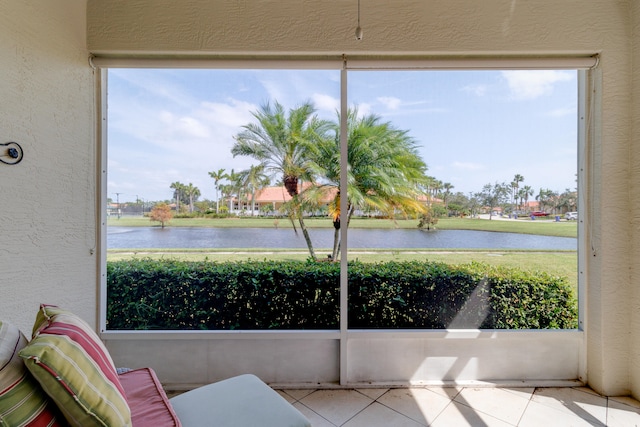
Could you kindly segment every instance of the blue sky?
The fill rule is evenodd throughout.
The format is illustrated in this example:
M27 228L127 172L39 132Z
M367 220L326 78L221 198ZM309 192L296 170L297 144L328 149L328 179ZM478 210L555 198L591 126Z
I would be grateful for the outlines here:
M487 183L510 182L517 173L526 178L521 185L530 185L536 194L541 187L561 192L568 188L574 189L577 157L577 71L546 70L541 71L351 71L348 76L349 105L357 105L361 114L376 114L414 138L429 169L428 174L455 186L453 192L477 192ZM151 201L171 199L170 184L176 181L197 186L202 194L201 199L215 200L214 183L207 172L222 169L239 171L256 163L251 158L232 157L233 136L254 119L251 114L263 103L276 100L289 109L307 101L313 101L321 117L335 119L339 104L340 71L334 70L191 70L111 69L108 80L108 197L125 202L141 199Z

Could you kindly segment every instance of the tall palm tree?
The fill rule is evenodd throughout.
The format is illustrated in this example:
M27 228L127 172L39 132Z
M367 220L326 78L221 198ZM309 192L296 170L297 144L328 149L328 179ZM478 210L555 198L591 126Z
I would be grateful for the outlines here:
M406 215L420 213L426 209L419 197L424 194L423 188L429 183L425 174L427 167L419 155L415 141L404 131L396 129L388 122L382 122L379 116L373 115L358 116L357 109L350 109L347 114L348 144L347 150L348 154L347 191L348 199L347 228L356 209L372 208L381 212L393 219L397 211ZM325 186L339 187L340 178L340 126L339 121L333 125L334 138L325 140L321 143L309 148L314 160L312 168L328 182ZM333 259L337 261L339 250L339 191L330 206L335 228Z
M524 177L520 174L516 174L511 184L512 190L512 194L514 206L513 210L515 210L515 204L517 203L518 197L519 187L519 183L524 181Z
M183 193L185 185L177 181L170 185L170 188L174 190L174 198L176 201L176 212L180 212L180 204L181 198L184 193Z
M263 165L259 165L257 166L251 165L249 169L239 172L239 177L242 184L242 194L247 193L251 194L251 215L255 215L255 201L257 192L270 184L270 178L265 174Z
M189 202L189 212L192 213L193 211L194 203L201 194L200 190L191 183L187 185L183 186L184 196L185 194L188 198Z
M252 113L257 122L243 126L243 130L234 137L235 141L231 151L234 156L240 155L249 156L259 161L267 174L280 177L291 199L292 219L297 219L306 242L312 259L316 259L312 243L303 219L303 208L299 195L299 185L300 181L314 182L314 176L309 169L308 164L307 147L316 143L324 138L329 126L328 122L319 119L315 114L315 109L312 104L308 102L289 110L287 115L283 106L276 101L273 105L269 103L262 105L257 112Z
M454 187L451 183L445 182L442 187L445 191L441 193L445 209L448 209L447 200L449 196L451 193L451 191Z
M524 205L526 209L528 206L528 200L530 196L533 196L534 192L533 188L531 186L527 185L525 185L522 190L523 190Z
M227 176L228 184L221 186L221 189L223 189L223 192L229 203L228 210L229 214L233 212L233 201L235 196L240 197L240 190L241 186L240 181L240 176L238 172L237 174L233 168Z
M209 172L210 177L214 179L214 184L216 192L216 214L219 213L219 199L218 194L220 187L220 182L225 179L226 179L230 176L229 175L225 173L225 168L221 168L216 171L213 171Z

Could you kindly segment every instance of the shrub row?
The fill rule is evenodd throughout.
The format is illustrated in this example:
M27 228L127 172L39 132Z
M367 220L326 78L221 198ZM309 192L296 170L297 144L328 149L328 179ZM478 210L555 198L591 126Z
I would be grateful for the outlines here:
M108 262L107 267L107 326L112 330L157 329L169 330L298 329L339 329L339 265L331 263L288 261L255 261L224 263L145 259L141 260ZM577 328L577 304L566 279L541 272L528 272L476 263L454 266L441 263L411 262L349 263L349 328L425 328L429 329L460 328L516 329Z

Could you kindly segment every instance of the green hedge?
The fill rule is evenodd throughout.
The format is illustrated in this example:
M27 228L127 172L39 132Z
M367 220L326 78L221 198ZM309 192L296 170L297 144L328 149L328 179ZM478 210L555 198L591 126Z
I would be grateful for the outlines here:
M107 262L107 325L110 330L156 329L171 330L296 329L339 329L339 265L325 262L271 261L255 261L226 263L144 259L144 260ZM425 328L430 329L463 328L514 329L577 328L577 304L566 279L541 272L527 272L475 263L457 266L430 262L390 262L373 264L354 262L349 264L349 328Z

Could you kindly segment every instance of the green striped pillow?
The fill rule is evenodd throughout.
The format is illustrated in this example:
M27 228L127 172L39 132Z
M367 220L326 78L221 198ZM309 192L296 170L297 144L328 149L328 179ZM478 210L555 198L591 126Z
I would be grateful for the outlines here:
M19 352L27 367L50 397L54 400L69 423L74 426L84 427L101 426L131 426L131 414L113 362L106 348L91 327L72 313L55 306L41 305L34 327L32 342Z
M5 322L0 322L0 426L22 427L59 426L67 425L59 414L56 406L43 391L38 383L27 370L22 360L17 353L27 344L27 340L17 327Z

